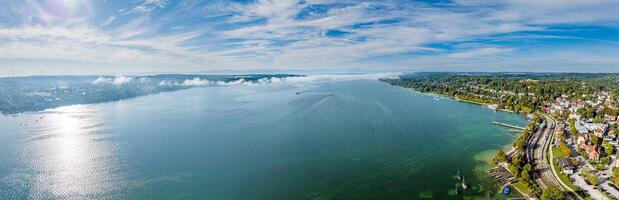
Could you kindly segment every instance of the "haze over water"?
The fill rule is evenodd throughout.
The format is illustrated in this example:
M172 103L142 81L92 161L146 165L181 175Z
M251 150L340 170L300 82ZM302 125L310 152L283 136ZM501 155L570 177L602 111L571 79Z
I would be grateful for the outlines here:
M101 104L68 106L39 112L0 116L0 199L52 198L85 199L115 198L126 199L414 199L429 197L436 199L458 199L470 196L493 199L497 189L492 180L485 176L485 159L495 151L511 143L516 136L505 129L491 124L493 120L522 125L527 123L522 116L489 110L480 106L419 94L374 80L349 80L317 82L268 84L264 85L196 88ZM464 195L454 196L453 190L457 181L454 176L459 168L470 186Z

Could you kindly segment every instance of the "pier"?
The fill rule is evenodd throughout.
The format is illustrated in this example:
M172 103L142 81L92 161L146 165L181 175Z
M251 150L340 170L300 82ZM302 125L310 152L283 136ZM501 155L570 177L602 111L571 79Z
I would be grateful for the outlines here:
M515 129L523 130L526 129L526 128L514 125L512 125L500 122L494 121L492 121L492 124L494 124L507 127Z

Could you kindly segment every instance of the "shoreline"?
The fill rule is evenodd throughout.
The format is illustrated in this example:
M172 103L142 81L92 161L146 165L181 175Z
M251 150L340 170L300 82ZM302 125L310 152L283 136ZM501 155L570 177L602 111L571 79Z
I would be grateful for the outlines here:
M432 97L441 97L443 98L455 100L460 102L473 104L483 106L481 107L486 107L490 109L489 106L494 105L492 104L486 103L469 100L467 100L461 99L455 96L452 96L441 94L430 92L421 92L411 88L401 87L410 90L414 93L416 93ZM511 110L505 109L493 109L491 110L505 112L509 113L522 115L526 116L527 115L523 113L519 113ZM402 86L397 86L400 87Z

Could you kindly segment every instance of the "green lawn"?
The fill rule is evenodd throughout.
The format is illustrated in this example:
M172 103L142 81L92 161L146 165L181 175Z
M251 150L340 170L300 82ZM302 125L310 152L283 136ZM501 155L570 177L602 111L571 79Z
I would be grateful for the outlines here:
M520 191L524 193L523 195L530 193L530 192L529 188L524 185L526 184L524 184L519 181L520 182L517 182L511 185L519 190L516 191Z
M552 147L552 150L553 156L555 159L555 161L553 163L555 170L557 170L557 172L559 179L569 187L574 190L578 190L579 188L572 183L571 178L570 178L562 173L561 169L558 165L556 158L565 157L561 151L557 148L556 147Z
M552 150L553 156L556 160L556 158L566 157L560 149L555 147L556 146L552 146Z

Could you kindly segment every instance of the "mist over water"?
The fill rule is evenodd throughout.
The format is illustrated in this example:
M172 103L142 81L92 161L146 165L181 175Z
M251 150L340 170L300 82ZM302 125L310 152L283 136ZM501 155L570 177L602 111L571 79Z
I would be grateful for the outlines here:
M50 198L63 199L119 198L124 199L415 199L430 197L436 199L458 199L466 197L492 198L496 191L494 184L482 174L486 156L510 143L517 136L500 127L494 126L489 122L494 120L523 125L527 123L522 116L492 111L479 106L419 94L374 80L343 79L312 82L303 81L272 84L198 88L146 96L110 103L68 106L39 112L0 116L0 199ZM459 168L471 187L464 195L452 196L456 181L453 177Z

